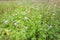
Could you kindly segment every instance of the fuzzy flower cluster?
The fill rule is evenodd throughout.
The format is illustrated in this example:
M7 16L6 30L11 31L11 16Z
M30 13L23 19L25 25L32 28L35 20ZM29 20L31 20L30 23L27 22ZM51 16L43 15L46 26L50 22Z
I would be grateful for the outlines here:
M48 25L48 30L52 28L53 26L51 24L49 27Z
M9 20L5 20L4 23L4 24L8 24L9 22Z
M28 20L28 16L27 18L25 15L24 20Z

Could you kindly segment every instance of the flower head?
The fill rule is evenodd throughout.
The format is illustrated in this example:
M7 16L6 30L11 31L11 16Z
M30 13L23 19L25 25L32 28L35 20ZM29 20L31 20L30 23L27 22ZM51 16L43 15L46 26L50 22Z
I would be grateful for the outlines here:
M24 17L24 20L28 20L28 17Z
M18 21L16 19L14 22L15 27L18 23Z
M28 26L25 26L25 29L28 29Z
M17 23L14 23L14 25L17 25Z
M50 29L54 26L51 25L47 27L49 28L47 29Z
M9 23L9 20L5 20L4 23L7 24Z

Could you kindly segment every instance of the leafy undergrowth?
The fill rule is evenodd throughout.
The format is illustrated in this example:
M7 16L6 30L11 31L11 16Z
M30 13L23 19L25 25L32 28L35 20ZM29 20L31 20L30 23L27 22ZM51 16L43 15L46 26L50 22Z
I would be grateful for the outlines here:
M1 5L0 3L1 9L0 7L0 12L1 14L0 15L2 15L2 17L0 17L0 40L60 40L60 17L59 19L60 15L60 9L55 7L53 7L50 5L43 5L43 4L38 6L34 5L36 6L23 5L17 6L9 5L11 6Z

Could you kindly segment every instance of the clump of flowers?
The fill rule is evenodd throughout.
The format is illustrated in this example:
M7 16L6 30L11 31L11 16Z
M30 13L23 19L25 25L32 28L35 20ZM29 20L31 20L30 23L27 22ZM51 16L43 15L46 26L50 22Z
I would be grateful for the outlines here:
M25 15L24 20L28 20L28 16L27 18Z
M4 24L8 24L9 22L9 20L5 20L4 23Z

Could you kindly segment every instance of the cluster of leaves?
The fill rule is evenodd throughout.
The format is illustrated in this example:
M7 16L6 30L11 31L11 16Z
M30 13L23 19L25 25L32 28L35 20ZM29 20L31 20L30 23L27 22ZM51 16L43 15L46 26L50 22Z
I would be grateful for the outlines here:
M27 6L27 5L24 5L24 6L16 6L16 7L14 6L14 7L12 6L12 7L8 7L7 10L3 10L4 12L3 13L5 13L2 16L0 20L0 40L60 40L60 18L59 17L60 17L60 14L59 14L60 13L60 9L59 8L54 8L54 7L52 7L51 5L39 5L39 6L37 6L35 5L35 6ZM2 12L0 12L1 14ZM1 10L0 11L1 11Z

